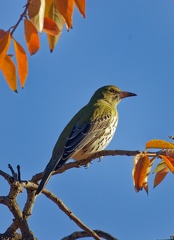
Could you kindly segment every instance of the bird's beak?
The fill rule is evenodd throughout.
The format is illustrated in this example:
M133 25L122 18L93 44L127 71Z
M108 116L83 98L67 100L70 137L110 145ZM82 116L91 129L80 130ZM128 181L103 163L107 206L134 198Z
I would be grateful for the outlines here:
M126 92L122 91L120 94L120 98L124 98L129 97L136 96L138 95L130 92Z

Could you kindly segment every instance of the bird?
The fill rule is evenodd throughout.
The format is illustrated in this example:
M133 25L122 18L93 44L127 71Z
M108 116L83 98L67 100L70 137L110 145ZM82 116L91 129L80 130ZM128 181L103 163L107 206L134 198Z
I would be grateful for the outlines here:
M100 88L94 93L87 105L84 106L70 121L66 126L60 135L54 147L51 158L44 171L43 177L36 191L37 196L43 189L47 183L54 171L56 171L60 168L70 159L78 160L85 159L89 157L93 154L106 148L112 139L116 130L118 122L118 115L117 106L122 99L127 97L136 96L136 94L134 93L122 91L117 87L113 85L108 85Z

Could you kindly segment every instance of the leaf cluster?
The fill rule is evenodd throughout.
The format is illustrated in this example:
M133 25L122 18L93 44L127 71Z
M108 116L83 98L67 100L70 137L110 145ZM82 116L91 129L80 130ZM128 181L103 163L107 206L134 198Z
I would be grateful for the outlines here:
M159 158L160 159L161 159L160 163L158 164L153 172L154 174L155 172L154 187L155 187L161 183L169 172L170 172L174 173L174 145L173 143L162 140L151 140L146 143L146 150L136 155L134 159L134 167L132 173L133 180L135 189L137 192L143 189L148 193L148 177L154 163L155 159ZM156 154L147 152L147 149L160 149Z
M39 33L45 32L47 36L48 40L49 47L51 52L53 51L61 35L64 26L65 24L68 30L72 27L72 18L74 10L74 6L76 6L84 18L85 16L85 9L86 7L85 0L28 0L27 4L25 5L24 10L16 24L8 30L0 29L0 69L11 90L17 92L17 73L18 71L19 80L21 87L24 88L28 73L28 58L23 46L14 38L14 33L21 21L23 21L24 25L24 34L27 47L31 56L37 53L40 48L40 44ZM14 54L8 53L11 41L13 42L14 46ZM15 55L17 66L13 60L13 55Z

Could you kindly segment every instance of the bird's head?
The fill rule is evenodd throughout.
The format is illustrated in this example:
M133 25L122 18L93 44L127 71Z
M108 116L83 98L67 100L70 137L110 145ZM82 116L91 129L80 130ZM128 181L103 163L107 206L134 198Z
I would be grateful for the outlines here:
M90 101L96 101L102 99L109 103L109 104L116 105L120 102L122 98L130 97L132 96L136 96L136 94L129 92L121 91L118 87L111 85L107 86L105 86L98 89L93 95Z

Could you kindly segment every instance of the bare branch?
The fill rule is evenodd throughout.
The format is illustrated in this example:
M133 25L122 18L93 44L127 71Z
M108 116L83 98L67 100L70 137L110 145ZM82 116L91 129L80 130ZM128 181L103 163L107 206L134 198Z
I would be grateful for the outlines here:
M45 189L44 189L42 193L48 198L56 204L67 216L71 219L82 229L89 234L87 235L90 236L97 240L100 240L100 238L96 233L83 223L82 223L80 219L75 216L72 212L62 201L63 200L61 200L52 193L49 191Z
M35 195L35 191L31 190L33 189L27 188L27 198L23 211L23 217L27 219L28 219L28 218L32 213L33 207L36 199ZM37 190L37 185L36 188Z
M0 196L0 204L6 205L12 213L14 217L13 223L9 227L4 234L1 234L0 237L3 236L7 237L14 236L14 239L17 239L15 234L19 228L21 232L21 237L25 239L30 239L34 240L34 234L30 230L27 222L29 217L32 213L32 210L36 199L35 195L35 191L38 186L38 182L43 176L43 172L37 174L32 177L31 181L21 181L20 176L21 175L20 171L20 167L18 165L16 174L12 167L10 167L12 174L12 176L0 170L0 175L8 182L10 186L10 190L8 196ZM77 236L90 236L98 240L102 237L106 239L116 239L111 236L105 235L103 234L108 234L101 231L94 231L87 226L78 218L72 212L61 200L48 190L44 189L42 193L48 198L56 204L64 213L78 225L84 232L75 233L70 237ZM134 151L122 150L104 150L94 154L90 157L86 159L78 161L68 163L61 167L58 171L53 173L53 175L61 173L72 168L78 168L81 166L88 166L94 159L99 158L101 159L104 156L114 156L118 155L123 156L135 156L141 152L138 150ZM27 191L27 199L22 212L20 208L17 203L17 197L23 190L25 187ZM150 157L156 157L160 154L166 155L166 150L161 150L156 152L145 152Z
M89 234L83 231L77 231L68 236L61 239L62 240L73 240L83 238L89 237ZM118 240L118 239L107 233L103 231L99 230L93 230L96 234L97 232L97 235L107 240Z
M3 178L9 182L9 181L12 182L11 179L12 181L11 177L12 178L9 174L6 173L1 170L0 169L0 174Z
M0 199L0 204L3 204L7 206L13 215L14 216L14 220L10 227L7 229L5 233L0 235L1 239L22 239L18 237L21 235L16 235L17 228L21 230L22 238L23 239L29 240L33 240L35 239L33 234L30 230L28 224L27 219L23 214L17 202L17 196L22 192L23 188L26 184L26 182L21 182L15 181L16 177L15 178L1 171L0 174L2 176L7 180L10 185L10 190L8 195L6 196L1 196ZM12 172L13 176L17 176L18 174L15 173L12 167L10 167L10 168ZM18 168L18 172L19 174L19 170Z
M16 220L15 218L12 224L11 224L4 234L4 236L7 236L5 237L9 236L9 237L14 235L15 236L17 229L18 231L19 225ZM21 234L18 234L20 237L21 239Z
M18 233L11 234L9 235L5 233L4 234L0 234L0 239L3 240L21 240L22 238L22 236Z

